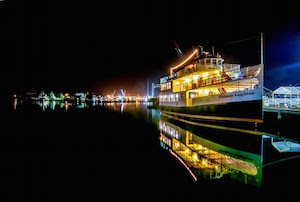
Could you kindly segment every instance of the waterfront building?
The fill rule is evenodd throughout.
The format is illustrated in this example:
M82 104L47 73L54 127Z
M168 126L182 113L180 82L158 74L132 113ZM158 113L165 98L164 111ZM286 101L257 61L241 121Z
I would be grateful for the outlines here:
M264 102L266 107L272 107L291 108L300 108L300 87L298 86L280 86L280 87L273 91L272 93L272 97L270 98L266 98L266 100Z

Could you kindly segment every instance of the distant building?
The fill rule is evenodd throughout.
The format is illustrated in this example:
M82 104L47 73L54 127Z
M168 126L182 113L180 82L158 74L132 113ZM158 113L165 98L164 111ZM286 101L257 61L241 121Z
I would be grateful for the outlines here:
M271 98L272 97L272 93L273 91L265 87L263 87L263 96L266 97Z
M273 91L272 96L274 98L280 98L285 99L283 98L290 99L300 99L300 87L296 86L282 86Z
M268 105L271 106L278 107L295 108L295 107L299 108L300 106L300 87L298 86L281 86L272 92L272 98L268 100Z

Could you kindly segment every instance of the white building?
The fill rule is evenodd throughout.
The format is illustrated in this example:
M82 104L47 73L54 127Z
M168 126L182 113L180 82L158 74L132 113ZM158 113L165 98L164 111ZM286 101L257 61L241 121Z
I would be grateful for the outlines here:
M265 103L266 106L275 107L282 107L291 108L300 107L300 86L281 86L272 92L272 98L267 99Z

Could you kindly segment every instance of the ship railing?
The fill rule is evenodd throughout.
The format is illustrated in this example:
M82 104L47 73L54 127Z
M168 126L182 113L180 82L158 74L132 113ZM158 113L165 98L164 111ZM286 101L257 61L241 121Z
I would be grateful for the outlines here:
M234 72L232 71L231 71L227 68L225 66L221 67L223 68L223 72L220 68L220 72L222 72L226 74L227 76L232 74Z
M189 83L185 83L181 84L181 88L180 86L181 91L191 90L194 89L216 85L220 85L221 90L223 88L229 89L227 85L224 85L228 80L225 78L221 76L218 77L214 77L205 79L199 79L196 81L190 81ZM251 86L255 85L255 82L257 81L252 81L251 79L251 85L249 84L243 84L242 79L235 79L230 82L231 87L230 88L231 90L229 91L236 91L251 90ZM226 93L224 92L222 91L222 93Z
M220 65L219 68L220 73L227 81L230 80L234 80L243 78L248 77L252 77L257 76L260 70L260 66L258 65L250 66L241 68L241 70L239 71L234 70L236 69L231 70L227 68L223 65L222 68ZM177 74L177 78L185 76L200 70L198 67L197 68L193 68L183 69L179 70L176 74Z
M300 99L286 98L275 98L263 97L264 108L265 107L269 107L282 108L299 109L300 107Z
M247 77L254 77L258 75L260 70L260 65L256 65L252 66L244 67L237 71L238 70L234 70L236 69L230 70L224 66L223 67L223 75L226 77L231 77L227 79L229 80L233 80L240 79Z
M242 89L247 89L247 87L243 87L240 81L246 78L252 78L257 76L260 70L260 69L259 65L254 66L246 67L242 69L241 73L234 73L231 71L228 71L232 73L231 74L227 73L221 74L221 76L219 76L208 78L202 78L195 80L190 81L186 83L181 84L180 91L183 91L195 89L208 86L220 84L228 82L230 79L233 83L231 84L234 84L235 81L236 83L235 85L238 92ZM227 72L228 70L225 69L224 72Z
M248 77L252 77L257 76L260 70L260 66L258 65L254 65L256 66L251 66L242 68L241 71L241 76L240 76L241 78Z
M177 74L177 78L182 77L191 73L195 72L197 70L193 69L181 69L183 70L179 70L176 74Z

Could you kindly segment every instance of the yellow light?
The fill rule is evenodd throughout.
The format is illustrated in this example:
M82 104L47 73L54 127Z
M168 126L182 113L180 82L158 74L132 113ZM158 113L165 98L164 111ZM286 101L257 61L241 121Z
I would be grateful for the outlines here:
M207 89L203 92L206 94L210 93L209 92L209 90Z
M186 78L185 81L187 83L190 81L189 78Z
M189 69L190 69L194 67L194 64L189 64L191 65L188 65L184 68Z
M219 70L215 70L215 74L219 74Z
M197 153L194 153L193 157L195 160L199 160L198 159Z
M206 165L206 160L204 158L202 161L203 166L204 165Z
M189 152L188 148L187 150L186 148L185 153L188 154Z
M202 73L202 75L203 77L207 77L208 76L208 72L206 72Z
M200 75L193 75L193 80L197 80L199 76Z
M176 69L184 64L194 56L198 51L198 49L196 49L188 58L181 63L176 66L170 68L170 75L172 75L173 70Z
M175 86L179 86L179 82L177 82L176 81Z

